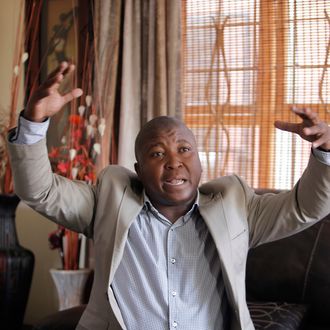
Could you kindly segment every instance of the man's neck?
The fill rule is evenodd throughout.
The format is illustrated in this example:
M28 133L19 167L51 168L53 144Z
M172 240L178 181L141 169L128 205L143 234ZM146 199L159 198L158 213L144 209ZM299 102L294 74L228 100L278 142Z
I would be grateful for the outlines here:
M192 205L191 203L191 205L186 207L174 206L159 206L155 207L158 211L160 213L165 217L172 223L174 224L178 219L186 214L191 209Z

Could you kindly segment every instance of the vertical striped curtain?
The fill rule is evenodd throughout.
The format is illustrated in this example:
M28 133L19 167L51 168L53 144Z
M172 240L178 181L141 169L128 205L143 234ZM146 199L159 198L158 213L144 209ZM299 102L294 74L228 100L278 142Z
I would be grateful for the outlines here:
M113 0L96 0L97 27L95 35L97 44L102 46L98 48L99 62L96 79L101 98L108 101L103 103L103 107L112 107L114 118L114 129L116 130L117 162L133 170L135 161L134 152L134 140L142 124L156 116L163 115L170 115L179 117L181 113L181 104L180 93L181 87L180 72L181 40L180 1L152 0L129 0L125 1ZM112 77L109 69L112 65L116 78ZM105 89L103 82L111 82Z
M134 152L134 140L142 124L156 116L163 115L179 116L181 110L180 95L180 57L181 53L180 30L180 1L154 0L129 0L125 1L123 31L122 75L120 106L118 163L132 169L135 161Z

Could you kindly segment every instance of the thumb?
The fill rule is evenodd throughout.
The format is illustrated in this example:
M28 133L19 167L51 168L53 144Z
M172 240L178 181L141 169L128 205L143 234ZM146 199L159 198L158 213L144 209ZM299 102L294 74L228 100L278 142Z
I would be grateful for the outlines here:
M83 93L82 89L78 88L77 88L75 89L74 89L70 92L66 93L68 94L63 95L63 99L64 103L65 104L71 101L76 98L80 97Z

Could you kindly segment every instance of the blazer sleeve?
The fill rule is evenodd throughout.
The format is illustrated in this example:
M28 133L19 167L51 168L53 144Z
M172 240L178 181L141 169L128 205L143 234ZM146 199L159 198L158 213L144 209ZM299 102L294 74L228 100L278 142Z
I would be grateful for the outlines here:
M324 164L319 161L311 154L310 160L308 165L299 181L295 185L292 190L277 194L271 194L257 195L243 183L243 187L245 191L250 239L250 246L255 246L267 242L279 239L296 233L304 229L320 220L330 213L330 166Z
M93 221L96 204L96 188L82 181L74 181L52 173L46 145L46 139L43 139L35 144L27 145L22 145L8 142L8 146L13 176L15 193L28 205L51 220L72 230L84 233L88 238L92 236Z

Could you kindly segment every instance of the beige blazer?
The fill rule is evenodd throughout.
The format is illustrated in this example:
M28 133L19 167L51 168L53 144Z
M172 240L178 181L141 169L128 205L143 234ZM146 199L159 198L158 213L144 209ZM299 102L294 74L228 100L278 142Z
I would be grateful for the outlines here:
M95 253L95 275L90 300L77 328L93 330L110 329L114 330L126 329L121 313L112 292L107 291L122 258L129 228L142 208L142 187L135 174L120 166L110 166L104 169L99 176L97 184L92 187L83 182L72 181L56 175L52 174L48 158L45 139L33 145L19 145L9 143L9 147L14 178L15 191L23 201L53 221L74 230L84 233L94 241ZM231 329L254 330L247 306L245 296L245 271L248 248L284 237L302 230L330 213L330 167L318 162L312 155L309 164L301 179L295 186L292 191L275 195L270 194L259 196L237 176L223 177L200 186L200 212L212 235L220 257L225 286L232 311Z

